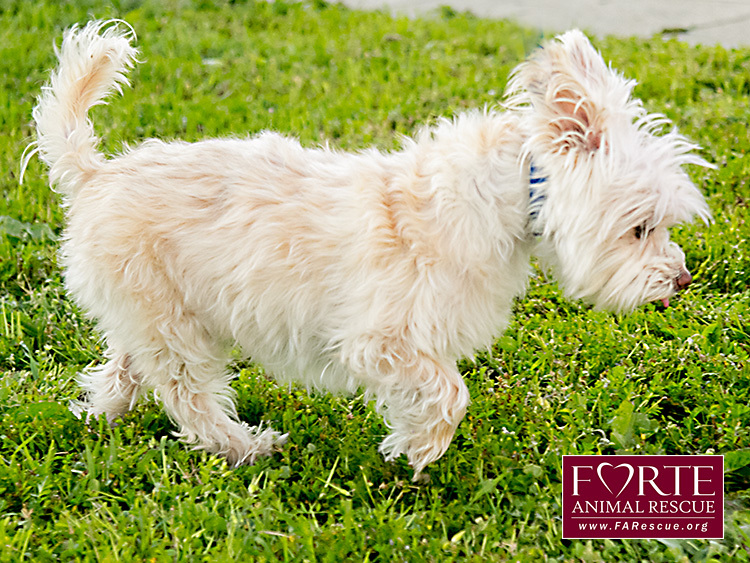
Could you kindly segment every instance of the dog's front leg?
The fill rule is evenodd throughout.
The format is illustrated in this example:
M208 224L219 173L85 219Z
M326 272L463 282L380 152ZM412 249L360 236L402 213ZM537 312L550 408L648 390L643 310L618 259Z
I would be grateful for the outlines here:
M380 450L388 460L393 460L404 452L414 470L414 480L418 480L424 468L430 463L441 457L449 445L457 426L464 416L469 402L468 390L454 364L418 353L411 357L401 351L386 351L375 368L379 375L368 382L368 390L376 396L378 409L387 419L391 432L381 444Z

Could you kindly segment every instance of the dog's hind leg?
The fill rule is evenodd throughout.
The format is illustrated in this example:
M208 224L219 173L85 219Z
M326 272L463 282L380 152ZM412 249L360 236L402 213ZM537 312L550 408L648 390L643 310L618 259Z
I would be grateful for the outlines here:
M155 388L170 418L181 428L175 434L186 442L194 444L196 448L225 456L230 464L235 465L254 462L257 457L272 454L275 448L283 444L287 438L269 427L251 427L237 419L231 391L228 385L229 377L215 366L182 363L177 363L171 366L168 380Z
M105 413L110 424L119 416L132 409L141 394L141 376L132 369L130 357L125 354L118 353L113 348L109 348L106 355L109 359L105 364L89 369L79 376L79 383L86 393L88 404L88 414L93 417Z
M176 435L197 448L225 456L231 465L253 463L258 456L269 455L286 440L286 435L282 435L268 427L252 427L238 421L234 401L234 393L229 384L232 378L226 369L227 357L219 344L215 343L202 327L185 316L171 321L159 331L164 340L164 347L156 353L140 359L145 364L149 363L148 372L154 376L148 383L154 387L168 415L179 427Z

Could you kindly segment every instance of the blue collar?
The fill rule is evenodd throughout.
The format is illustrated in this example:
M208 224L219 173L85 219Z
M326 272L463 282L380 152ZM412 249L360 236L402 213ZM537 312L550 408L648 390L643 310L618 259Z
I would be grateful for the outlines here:
M547 181L547 177L543 175L540 169L534 166L533 161L529 167L529 223L532 229L533 236L541 236L541 231L537 228L540 226L535 224L538 218L540 210L546 198L546 194L543 189L543 184Z

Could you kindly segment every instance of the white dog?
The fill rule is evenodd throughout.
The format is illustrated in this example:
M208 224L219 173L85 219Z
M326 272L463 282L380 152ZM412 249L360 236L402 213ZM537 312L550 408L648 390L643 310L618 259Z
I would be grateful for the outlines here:
M295 140L268 131L247 139L208 140L192 144L151 140L110 159L100 155L87 111L123 83L136 54L131 35L112 24L94 23L65 33L57 66L34 111L38 135L35 151L50 166L50 183L62 194L68 221L62 252L67 288L106 336L108 362L81 377L93 413L115 417L132 408L143 392L153 388L185 440L240 465L270 453L287 438L269 428L251 428L237 420L227 367L230 351L236 346L280 380L332 391L364 390L387 419L391 431L380 447L388 460L405 453L417 476L446 450L470 400L455 360L491 343L508 323L514 298L525 292L532 252L544 260L567 295L615 311L629 310L647 301L667 300L691 281L680 248L669 240L668 227L696 216L709 220L708 206L681 166L709 164L690 152L697 148L675 132L659 134L667 119L647 113L631 93L634 84L608 67L583 34L573 30L546 44L513 73L504 110L472 111L423 129L398 152L345 153L325 148L304 148Z

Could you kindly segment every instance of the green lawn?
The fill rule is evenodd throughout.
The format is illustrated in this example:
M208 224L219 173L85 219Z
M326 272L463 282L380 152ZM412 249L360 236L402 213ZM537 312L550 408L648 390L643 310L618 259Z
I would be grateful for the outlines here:
M720 47L689 47L676 41L607 39L595 43L614 66L640 82L637 91L650 110L665 112L719 169L690 171L709 198L716 222L677 229L673 236L683 247L697 282L667 309L649 304L630 316L616 316L563 300L555 284L540 273L518 305L513 323L492 349L460 363L474 400L446 456L428 468L430 483L414 486L405 459L386 464L376 449L387 429L361 397L310 396L300 389L276 388L254 365L237 365L239 414L252 425L263 419L291 436L282 453L233 471L220 459L188 449L171 437L172 424L154 402L141 404L113 429L100 420L87 425L67 409L78 396L75 373L101 358L101 344L89 323L65 296L55 255L64 217L38 160L31 161L23 186L18 181L20 156L32 136L31 107L54 62L53 46L67 26L94 18L123 17L137 29L143 62L131 76L134 88L94 112L94 121L108 153L148 137L195 139L276 129L299 137L308 146L328 140L342 149L398 147L400 137L433 118L498 101L510 70L540 43L541 34L506 22L484 20L446 10L419 20L352 11L322 2L282 3L181 0L57 1L0 0L0 160L0 375L0 561L241 561L245 560L374 561L545 561L747 561L750 557L750 302L749 185L750 50L728 52ZM575 453L723 453L726 461L726 533L722 541L563 541L560 520L560 456Z

